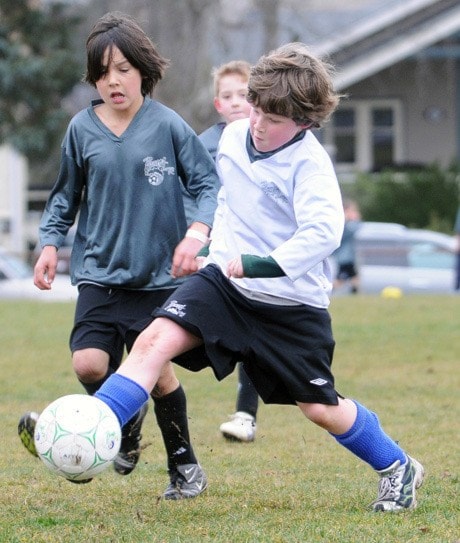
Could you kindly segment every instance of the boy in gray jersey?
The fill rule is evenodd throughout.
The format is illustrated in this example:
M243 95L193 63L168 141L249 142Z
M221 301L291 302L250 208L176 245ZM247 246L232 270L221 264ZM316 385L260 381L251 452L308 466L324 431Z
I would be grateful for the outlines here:
M197 269L195 256L207 241L215 209L218 181L213 161L192 129L174 112L150 97L168 64L135 21L121 13L108 13L95 24L87 40L87 66L86 81L97 88L101 98L72 118L63 141L61 166L57 181L49 197L40 225L40 242L43 249L34 269L34 282L39 289L51 289L56 270L57 252L72 224L79 218L71 260L71 281L80 289L70 341L73 367L85 390L92 395L121 364L124 347L130 350L133 340L132 325L149 316L152 307L162 304L186 276ZM206 488L206 477L195 456L189 437L185 394L170 364L164 365L151 395L167 452L170 483L163 495L166 499L194 498ZM126 475L136 467L140 453L141 426L147 410L146 401L124 426L121 449L114 463L116 472ZM37 415L29 412L20 421L19 432L24 443L33 454L33 428ZM195 201L195 214L188 229L181 195L183 185Z
M309 129L323 123L337 106L340 97L334 92L329 66L312 55L304 44L292 43L281 47L260 59L250 72L248 99L252 106L249 119L236 121L226 128L219 144L217 164L222 186L214 222L207 264L180 286L163 306L153 312L154 319L139 336L124 364L102 386L95 395L111 407L122 425L145 400L161 374L162 368L172 360L192 370L211 366L217 378L222 379L241 361L264 402L297 405L305 417L324 429L341 445L372 467L380 477L378 496L372 506L374 511L402 511L416 507L416 490L423 482L424 468L384 432L376 415L358 402L337 393L331 368L334 344L328 307L332 284L332 274L328 258L339 245L343 230L344 216L339 187L329 156Z

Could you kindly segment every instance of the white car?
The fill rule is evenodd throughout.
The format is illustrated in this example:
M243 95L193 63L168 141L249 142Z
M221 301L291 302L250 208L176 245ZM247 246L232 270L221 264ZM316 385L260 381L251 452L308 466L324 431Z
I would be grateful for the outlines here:
M428 230L408 228L400 224L375 222L363 222L361 227L355 235L356 265L360 276L360 293L380 293L385 287L396 287L404 293L454 293L455 267L455 252L456 242L455 237Z
M33 271L30 266L2 248L0 248L0 299L25 299L52 302L75 301L77 297L78 292L76 287L71 285L69 275L57 275L53 282L51 290L47 291L43 291L37 288L33 282Z

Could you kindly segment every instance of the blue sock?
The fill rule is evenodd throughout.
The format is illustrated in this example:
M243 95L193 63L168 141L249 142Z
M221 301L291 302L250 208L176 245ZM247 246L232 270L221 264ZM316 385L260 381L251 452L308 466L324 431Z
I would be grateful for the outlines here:
M370 411L359 403L355 401L357 408L357 417L352 427L346 433L339 435L331 434L339 443L368 464L376 470L381 470L388 467L399 459L403 465L406 461L406 455L396 442L389 437L383 430L375 413Z
M122 375L115 373L108 378L94 395L105 403L110 407L117 417L122 428L133 416L134 416L149 398L148 392L136 382Z

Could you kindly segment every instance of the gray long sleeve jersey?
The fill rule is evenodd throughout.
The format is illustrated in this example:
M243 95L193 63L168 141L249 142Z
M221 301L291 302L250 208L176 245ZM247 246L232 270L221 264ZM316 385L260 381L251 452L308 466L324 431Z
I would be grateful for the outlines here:
M92 106L78 113L71 121L63 141L60 171L55 185L49 197L40 225L40 244L60 247L68 230L80 212L71 261L71 279L73 284L88 282L121 288L150 290L175 287L181 281L172 279L170 271L173 254L176 246L184 237L187 227L181 191L181 182L196 201L197 206L194 220L212 226L219 184L213 160L195 133L180 116L165 106L147 97L143 105L121 137L117 137L97 117Z

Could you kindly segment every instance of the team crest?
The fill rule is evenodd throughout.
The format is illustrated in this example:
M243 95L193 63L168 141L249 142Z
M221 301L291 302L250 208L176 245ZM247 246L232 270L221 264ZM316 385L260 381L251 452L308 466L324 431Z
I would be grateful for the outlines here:
M175 171L174 167L167 166L168 163L165 157L155 160L151 157L147 157L143 159L144 165L144 173L148 179L149 183L155 186L160 185L163 181L166 174L170 175L174 175Z

